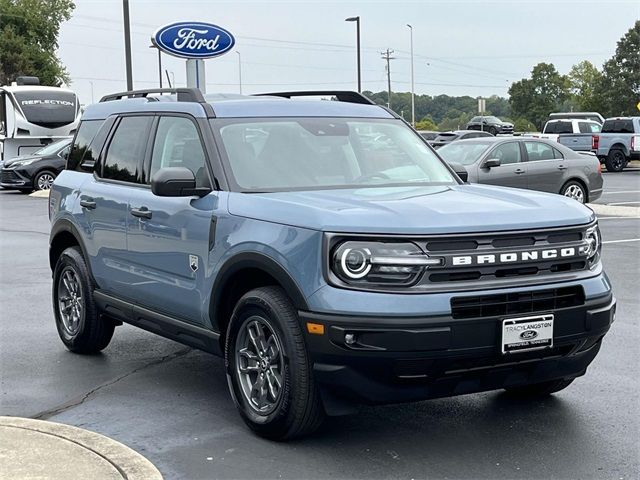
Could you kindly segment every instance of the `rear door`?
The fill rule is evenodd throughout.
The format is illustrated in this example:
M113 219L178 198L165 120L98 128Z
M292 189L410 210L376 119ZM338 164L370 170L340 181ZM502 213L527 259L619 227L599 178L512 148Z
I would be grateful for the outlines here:
M485 156L478 169L478 183L505 186L519 188L527 188L527 166L523 158L523 153L519 143L515 141L501 143L495 147ZM484 166L484 162L488 159L497 159L501 162L500 166L488 168Z
M129 210L127 215L128 233L128 251L134 265L132 272L134 279L129 287L138 304L148 308L194 324L205 323L202 313L207 311L205 303L208 293L204 287L207 270L211 268L209 264L209 252L213 247L213 239L217 217L216 213L220 208L218 192L213 192L203 197L160 197L153 194L150 187L150 180L157 171L165 167L186 167L195 174L197 187L212 186L207 156L199 126L191 116L174 114L159 116L155 122L144 170L144 187L131 192Z
M562 186L565 182L568 174L568 166L561 153L555 148L547 143L539 141L525 141L524 143L526 158L528 188L533 190L544 191L552 193L559 193Z
M127 244L126 231L128 216L128 204L131 191L143 188L140 181L140 175L150 128L153 116L127 116L118 119L96 165L95 173L82 187L80 202L91 238L87 245L93 258L92 268L97 284L104 292L126 299L133 300L130 284L134 278L131 274L131 260L127 254Z

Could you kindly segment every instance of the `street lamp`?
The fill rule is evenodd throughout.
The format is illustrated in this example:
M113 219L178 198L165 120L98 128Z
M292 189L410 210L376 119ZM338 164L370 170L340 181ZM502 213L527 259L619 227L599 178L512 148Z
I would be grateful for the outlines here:
M360 30L360 16L350 17L344 20L350 22L356 22L357 36L357 72L358 92L362 92L361 85L361 63Z
M93 81L89 81L91 89L91 104L95 103L94 102L94 85Z
M412 119L412 125L415 129L416 122L415 124L415 99L414 76L414 65L413 42L413 29L412 25L408 24L406 25L410 30L410 39L411 73L411 97Z
M241 53L238 51L236 51L236 52L238 56L238 69L239 89L239 93L242 94L242 78L241 59Z
M157 49L158 53L158 65L159 83L159 87L163 89L162 68L161 51L160 49L155 43L152 38L152 45L149 46L149 48L153 48Z

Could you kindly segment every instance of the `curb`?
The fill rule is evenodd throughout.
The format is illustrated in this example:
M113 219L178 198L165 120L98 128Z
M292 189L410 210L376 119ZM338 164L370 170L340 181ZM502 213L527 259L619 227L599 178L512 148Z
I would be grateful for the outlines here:
M83 429L58 423L15 417L0 416L0 471L12 478L41 478L44 471L46 479L69 478L69 473L75 468L83 468L85 472L110 472L109 478L120 478L130 480L162 480L162 475L150 461L130 448L105 436ZM63 451L76 452L77 457L67 458L56 454L56 447ZM52 459L49 464L46 459Z
M636 218L640 218L640 207L621 206L617 206L602 204L586 204L596 215Z

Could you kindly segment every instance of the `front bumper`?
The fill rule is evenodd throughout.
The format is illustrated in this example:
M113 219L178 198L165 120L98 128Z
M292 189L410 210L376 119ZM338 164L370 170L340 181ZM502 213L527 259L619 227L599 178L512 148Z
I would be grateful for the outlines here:
M33 184L32 183L32 179L16 169L12 169L2 168L0 171L0 186L9 189L16 189L31 188Z
M554 346L549 349L503 355L500 347L502 319L521 315L501 315L476 318L454 319L450 314L427 317L407 317L351 316L298 312L304 327L308 321L325 326L325 335L305 334L313 362L315 378L320 385L325 406L329 414L348 413L350 404L380 404L413 401L485 391L560 379L570 379L583 375L598 352L603 338L613 321L616 305L612 292L585 301L582 305L530 313L554 313ZM354 334L358 341L350 347L345 340L345 334Z

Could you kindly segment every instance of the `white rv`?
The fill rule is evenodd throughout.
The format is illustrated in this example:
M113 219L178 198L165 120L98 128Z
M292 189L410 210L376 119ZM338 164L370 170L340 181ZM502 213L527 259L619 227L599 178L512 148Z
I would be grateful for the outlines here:
M0 160L13 158L17 156L31 153L54 141L74 135L76 129L79 123L81 112L78 97L73 91L64 88L40 86L37 77L20 77L9 86L0 86Z

